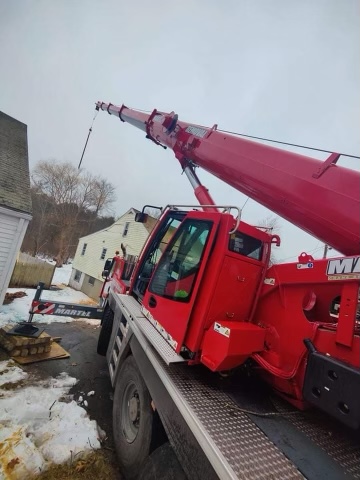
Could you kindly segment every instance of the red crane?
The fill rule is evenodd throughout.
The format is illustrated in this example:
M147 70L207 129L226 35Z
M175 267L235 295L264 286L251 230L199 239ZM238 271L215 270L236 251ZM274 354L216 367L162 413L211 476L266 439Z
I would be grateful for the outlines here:
M144 131L148 139L161 146L171 148L192 185L203 211L183 212L167 208L145 246L133 274L129 292L141 305L141 311L178 354L190 364L202 363L214 371L230 370L246 362L276 390L290 402L303 409L310 402L357 429L360 425L360 343L359 298L360 264L359 248L360 226L360 173L335 164L340 155L333 152L325 162L271 147L218 131L216 125L210 128L179 121L177 114L154 111L149 115L132 109L99 102L95 106ZM220 212L206 189L200 182L194 170L196 166L201 167L343 254L341 258L316 260L303 252L296 263L269 265L271 244L280 242L278 238L243 222L237 223L229 213Z

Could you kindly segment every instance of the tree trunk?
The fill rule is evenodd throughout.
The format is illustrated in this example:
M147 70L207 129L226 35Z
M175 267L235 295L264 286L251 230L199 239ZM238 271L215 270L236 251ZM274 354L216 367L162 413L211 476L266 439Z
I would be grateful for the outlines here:
M58 247L58 252L55 258L56 258L56 267L62 267L63 265L66 254L65 249L66 251L66 245L65 241L66 235L66 229L64 228L60 231Z

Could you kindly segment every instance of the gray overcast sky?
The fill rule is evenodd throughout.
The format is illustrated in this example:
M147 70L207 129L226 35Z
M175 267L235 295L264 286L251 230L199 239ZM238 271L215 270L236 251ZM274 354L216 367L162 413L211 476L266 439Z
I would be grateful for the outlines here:
M218 122L219 128L360 155L360 4L358 0L184 0L176 2L161 0L0 0L0 110L28 124L30 166L42 159L54 158L78 164L97 100L149 110L176 111L182 120L211 126ZM104 175L117 186L116 214L121 214L131 206L141 209L143 204L196 203L192 190L173 155L146 141L142 132L100 111L82 165L92 173ZM278 259L295 257L302 251L315 251L315 257L322 254L322 244L282 219L282 246L276 254ZM199 176L219 204L243 205L246 197L215 178L199 170ZM244 208L243 219L254 224L270 214L251 199ZM341 163L358 170L358 159L347 159Z

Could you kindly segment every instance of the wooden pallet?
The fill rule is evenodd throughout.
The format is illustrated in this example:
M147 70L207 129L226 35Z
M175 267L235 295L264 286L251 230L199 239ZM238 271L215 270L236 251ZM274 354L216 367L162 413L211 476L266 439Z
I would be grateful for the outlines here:
M69 358L70 354L60 345L54 340L52 343L50 352L46 352L39 354L30 355L23 357L20 356L12 357L11 358L20 364L29 364L42 361L60 359Z

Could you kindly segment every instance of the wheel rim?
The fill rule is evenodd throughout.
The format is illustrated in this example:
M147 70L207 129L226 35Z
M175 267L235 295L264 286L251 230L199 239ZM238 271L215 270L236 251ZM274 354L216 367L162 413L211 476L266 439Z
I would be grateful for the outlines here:
M139 428L140 420L140 401L138 392L135 383L132 382L127 385L123 397L121 417L122 421L122 430L125 438L128 443L133 443L137 436Z

